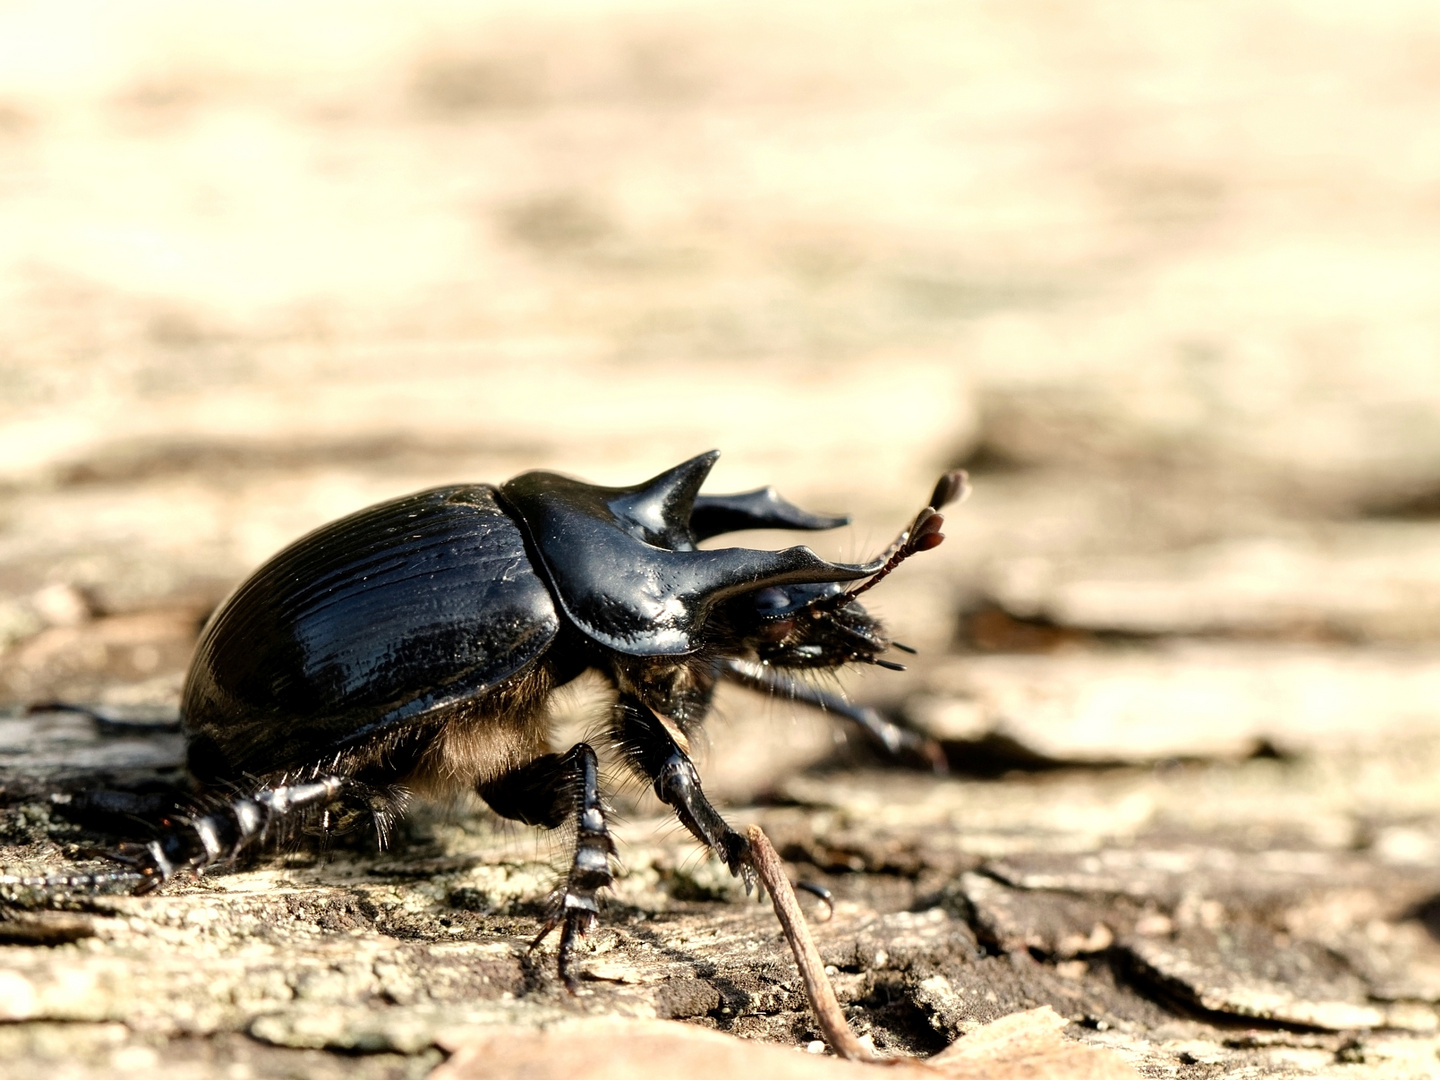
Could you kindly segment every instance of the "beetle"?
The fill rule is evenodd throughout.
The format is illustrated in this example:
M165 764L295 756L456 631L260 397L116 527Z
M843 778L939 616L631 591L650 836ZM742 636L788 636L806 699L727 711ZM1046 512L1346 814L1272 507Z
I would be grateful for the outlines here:
M857 662L899 668L881 655L893 642L856 599L908 557L941 541L939 507L965 493L964 473L946 473L912 526L880 558L861 564L830 563L804 547L700 549L705 539L745 528L825 530L850 519L807 513L767 488L724 496L699 493L719 453L711 450L637 485L605 488L551 472L529 471L504 483L436 487L381 503L325 525L282 549L233 591L203 628L183 691L181 713L189 770L203 790L233 793L117 856L130 863L145 892L176 875L233 860L276 828L354 798L372 807L401 806L406 795L474 792L502 817L546 828L575 825L574 856L533 947L559 927L558 973L574 989L574 945L598 918L597 892L610 884L612 847L594 748L584 741L561 753L550 749L546 703L552 691L592 668L616 691L607 737L621 760L646 781L692 834L751 886L747 843L709 803L690 754L720 679L812 703L858 722L894 751L926 748L925 740L796 678L796 673Z

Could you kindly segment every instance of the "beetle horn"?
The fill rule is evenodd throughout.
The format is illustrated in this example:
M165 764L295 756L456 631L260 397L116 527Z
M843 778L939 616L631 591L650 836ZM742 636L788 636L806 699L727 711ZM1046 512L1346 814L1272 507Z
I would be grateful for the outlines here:
M674 566L689 580L684 583L683 592L702 599L706 606L737 594L774 586L833 583L859 580L875 574L883 565L880 561L864 564L845 564L828 562L803 545L777 551L731 548L677 554Z
M688 537L676 536L677 531L685 531L699 490L719 456L719 450L712 450L690 459L633 488L628 489L606 500L608 507L617 519L637 525L645 534L672 548L688 547Z
M772 485L756 490L733 494L701 495L696 499L690 518L690 527L697 541L728 532L746 529L768 528L806 530L828 530L849 524L850 517L812 514L782 498Z

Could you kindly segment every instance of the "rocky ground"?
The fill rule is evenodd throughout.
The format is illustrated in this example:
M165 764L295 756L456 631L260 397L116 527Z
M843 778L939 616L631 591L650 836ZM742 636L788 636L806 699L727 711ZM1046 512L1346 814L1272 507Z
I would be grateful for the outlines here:
M1440 126L1434 90L1440 23L1430 5L1106 4L498 5L183 5L153 1L116 8L55 4L0 13L0 875L100 866L93 852L138 827L106 792L170 796L184 783L173 719L189 651L204 616L251 567L306 529L381 498L449 480L498 480L534 466L626 483L718 445L714 491L771 483L816 510L852 510L857 524L813 543L830 558L881 549L947 467L969 467L976 494L949 517L947 541L870 594L900 639L922 650L909 671L847 675L847 691L942 742L948 776L889 761L821 715L738 690L721 698L701 773L734 824L761 823L797 876L828 885L836 913L814 931L852 1025L885 1054L936 1055L957 1075L1410 1077L1440 1075L1440 312ZM10 889L0 926L0 1076L612 1075L605 1067L807 1076L846 1067L794 1051L818 1040L772 913L703 857L643 789L616 785L621 873L572 998L552 976L553 947L526 952L564 844L496 824L472 806L417 807L383 853L363 833L272 850L255 864L137 898ZM556 701L557 741L578 738L606 707L589 683ZM100 704L109 720L27 706L54 700Z

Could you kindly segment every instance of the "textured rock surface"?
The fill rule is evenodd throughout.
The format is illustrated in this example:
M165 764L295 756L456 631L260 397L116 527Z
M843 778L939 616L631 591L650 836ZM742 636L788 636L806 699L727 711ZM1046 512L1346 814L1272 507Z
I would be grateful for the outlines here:
M943 1055L951 1075L1411 1077L1440 1075L1440 288L1434 72L1440 29L1434 5L727 5L189 4L143 0L107 12L67 2L0 12L0 874L103 867L94 854L134 827L126 808L184 784L172 720L189 651L205 614L257 562L313 525L407 489L548 467L621 483L720 445L716 490L774 483L799 503L856 513L854 528L812 541L823 555L848 558L883 547L943 467L970 466L976 495L948 520L949 541L871 594L899 639L923 650L910 672L846 675L849 690L942 740L953 774L921 775L882 762L823 717L738 691L721 696L702 773L735 824L762 823L798 876L830 887L836 914L814 930L851 1023L884 1054ZM564 843L497 825L472 806L418 807L384 853L358 832L321 851L303 838L243 867L142 898L8 887L0 919L0 1076L464 1076L482 1052L534 1077L538 1059L579 1080L590 1061L642 1052L717 1063L716 1030L785 1049L724 1044L739 1062L788 1054L798 1076L851 1071L797 1051L818 1039L772 915L694 848L646 791L616 787L622 869L573 998L557 988L549 948L528 952ZM558 740L574 740L605 713L588 683L556 701ZM104 704L113 722L23 707L56 699Z

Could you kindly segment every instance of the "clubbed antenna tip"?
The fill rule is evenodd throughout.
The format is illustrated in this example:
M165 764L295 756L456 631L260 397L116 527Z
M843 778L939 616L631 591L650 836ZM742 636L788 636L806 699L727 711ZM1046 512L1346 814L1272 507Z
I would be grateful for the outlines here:
M908 538L902 541L898 554L903 552L905 557L911 554L933 549L943 541L944 537L940 530L944 522L943 514L928 506L920 511L908 532Z
M931 509L937 510L953 502L963 502L969 495L971 491L967 472L962 469L955 469L943 474L937 482L928 504Z
M940 531L944 520L938 509L950 503L963 500L969 493L968 473L958 469L946 473L938 481L927 504L920 511L909 528L902 532L886 554L886 560L880 570L844 595L853 599L876 585L907 558L919 552L931 550L944 541L944 534Z

